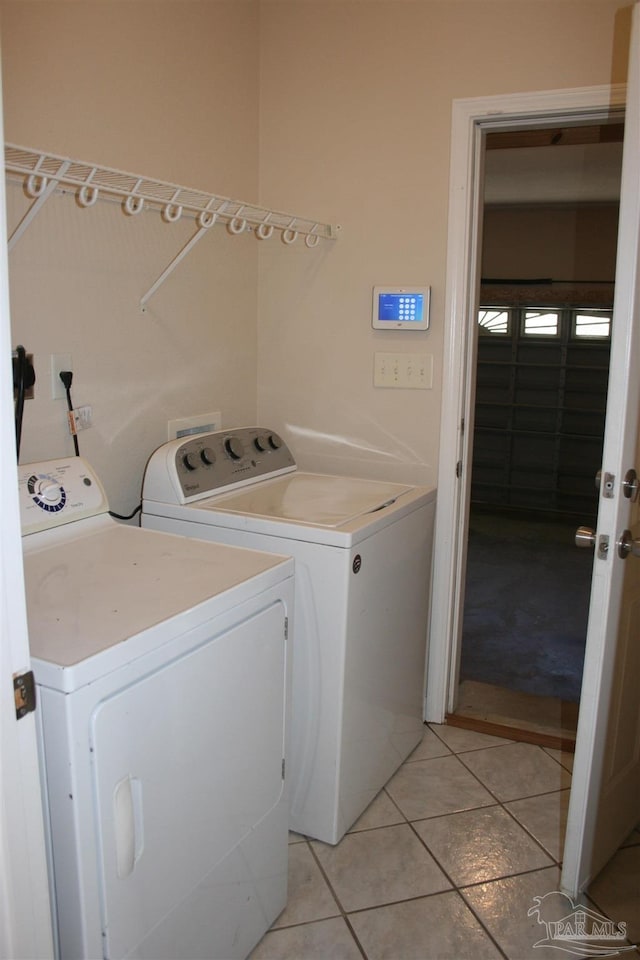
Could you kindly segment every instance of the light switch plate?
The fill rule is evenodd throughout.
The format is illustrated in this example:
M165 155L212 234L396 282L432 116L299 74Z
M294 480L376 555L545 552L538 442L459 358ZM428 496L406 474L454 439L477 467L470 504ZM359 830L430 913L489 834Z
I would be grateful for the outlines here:
M385 388L418 389L431 389L433 384L433 356L429 354L415 353L380 353L376 352L374 358L374 386Z

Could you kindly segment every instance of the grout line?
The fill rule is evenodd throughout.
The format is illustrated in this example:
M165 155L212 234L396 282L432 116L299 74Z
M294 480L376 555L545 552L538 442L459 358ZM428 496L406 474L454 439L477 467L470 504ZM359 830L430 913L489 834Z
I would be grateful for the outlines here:
M542 748L547 755L571 775L573 775L573 770L562 761L562 754L569 752L560 749L542 746ZM560 758L554 755L555 754L560 754ZM572 752L570 756L576 756Z
M367 955L351 923L348 918L348 914L336 892L322 864L313 847L312 841L307 840L307 844L313 858L339 909L340 915L345 922L350 933L354 940L356 945L364 960L368 960Z
M455 754L468 772L472 774L475 778L490 794L496 798L496 802L500 804L549 795L565 788L563 787L557 787L536 793L527 793L522 796L511 797L503 801L492 791L488 785L481 780L478 774L471 768L467 765L461 755ZM553 757L549 757L544 748L533 744L525 744L525 746L531 747L540 751L545 754L548 758L558 763ZM561 764L557 764L568 774L572 779L572 772L568 770ZM486 749L495 749L491 747Z
M552 864L561 868L562 864L562 858L557 859L555 855L545 847L543 843L507 808L503 806L503 809L540 849L551 861L550 867ZM563 841L561 841L561 848L565 847Z
M515 879L549 870L559 870L559 865L553 862L546 865L520 870L514 873L496 877L488 880L482 880L465 884L456 888L461 893L465 891L499 882Z
M356 933L350 920L348 915L345 914L344 920L356 944L364 959L364 960L368 960L368 956L365 951Z
M464 729L450 724L443 723L441 724L425 724L450 751L454 755L478 752L482 750L497 749L519 742L513 738L499 737L495 734L487 734L476 731L467 731L471 733L503 740L502 743L481 744L477 746L456 750L452 747L439 735L437 730L433 729L434 726L441 727L449 726L456 729Z

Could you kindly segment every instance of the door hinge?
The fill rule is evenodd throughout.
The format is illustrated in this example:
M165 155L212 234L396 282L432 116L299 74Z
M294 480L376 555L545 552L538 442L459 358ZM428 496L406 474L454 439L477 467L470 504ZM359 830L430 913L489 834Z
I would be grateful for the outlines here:
M284 621L284 636L285 640L288 640L289 634L289 618L285 616Z
M22 674L13 674L14 695L16 714L16 718L20 719L28 713L36 710L36 692L34 676L32 670Z
M285 768L286 764L285 762L285 758L282 758L281 772L281 776L283 781L285 780Z
M462 460L459 460L456 464L456 471L455 469L456 478L460 478L462 474Z

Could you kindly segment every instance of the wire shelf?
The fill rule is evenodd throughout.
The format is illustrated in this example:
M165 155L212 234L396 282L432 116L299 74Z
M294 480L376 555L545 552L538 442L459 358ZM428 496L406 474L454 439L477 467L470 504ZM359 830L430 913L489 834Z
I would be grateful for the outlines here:
M101 193L135 201L134 210L138 204L172 208L196 217L200 214L215 214L217 220L227 224L239 218L248 226L270 225L281 231L292 230L303 236L316 236L322 239L335 239L337 228L330 224L195 189L126 172L11 144L5 144L5 168L8 173L25 177L27 192L37 197L50 181L86 192L77 196L81 204L98 198Z
M25 147L5 143L5 172L11 176L23 178L25 191L33 202L9 239L10 249L21 237L46 201L56 189L73 189L80 207L91 207L101 196L122 201L123 212L133 217L148 208L159 209L165 222L174 222L186 216L195 218L198 230L141 299L142 307L205 232L216 223L225 225L230 233L237 235L251 229L259 240L267 240L278 230L282 240L288 246L302 236L307 247L313 248L322 240L335 240L340 227L258 205L203 191Z

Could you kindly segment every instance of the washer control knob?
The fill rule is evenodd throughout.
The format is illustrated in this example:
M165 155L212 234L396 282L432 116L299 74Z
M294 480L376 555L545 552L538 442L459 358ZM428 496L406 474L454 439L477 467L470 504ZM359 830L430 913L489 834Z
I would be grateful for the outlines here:
M274 450L278 450L282 446L282 442L280 438L274 434L270 434L268 440L270 447Z
M213 465L215 462L215 453L211 447L206 447L201 450L200 456L202 461L205 465Z
M187 453L183 455L182 461L187 470L194 471L197 467L197 463L196 456L192 453Z
M235 437L228 437L224 443L225 449L227 453L232 460L240 460L243 454L243 447L241 442Z
M259 435L254 438L254 444L256 448L260 452L264 452L268 449L269 445L269 439L264 435Z

